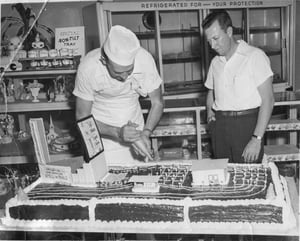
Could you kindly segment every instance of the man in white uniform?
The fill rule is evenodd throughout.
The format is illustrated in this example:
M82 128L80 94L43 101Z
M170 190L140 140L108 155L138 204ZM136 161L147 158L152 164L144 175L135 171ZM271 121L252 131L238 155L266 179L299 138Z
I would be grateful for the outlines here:
M233 36L233 28L231 19L227 12L218 10L211 13L206 17L202 24L207 39L212 48L216 51L218 55L214 57L211 63L205 84L208 89L207 100L207 119L211 127L213 151L215 158L229 158L231 162L261 162L263 155L263 148L264 144L263 137L272 112L274 102L272 82L273 78L273 73L270 66L270 61L264 52L260 49L249 45L242 40L236 41Z
M126 164L138 163L136 152L143 155L143 153L133 142L141 140L150 152L150 135L160 119L163 111L163 103L161 91L161 86L162 80L159 75L153 58L150 53L140 46L139 41L134 33L128 29L119 25L115 25L111 29L102 47L90 51L82 60L78 68L75 85L73 93L76 97L76 119L80 119L93 113L103 138L104 150L106 158L108 164ZM146 97L147 95L150 97L151 107L145 124L139 100L140 96Z

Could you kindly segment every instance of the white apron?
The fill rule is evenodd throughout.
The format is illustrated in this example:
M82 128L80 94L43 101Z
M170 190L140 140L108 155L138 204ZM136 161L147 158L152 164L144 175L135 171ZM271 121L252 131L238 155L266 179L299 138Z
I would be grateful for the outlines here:
M132 86L135 86L134 80L131 76L124 84L113 79L112 80L112 84L100 91L96 94L92 110L92 113L96 119L104 123L114 126L121 127L130 121L139 125L136 129L142 130L144 126L144 121L141 108L138 100L139 96ZM139 162L134 153L130 145L123 145L118 142L103 137L104 151L108 165L129 164L138 164Z

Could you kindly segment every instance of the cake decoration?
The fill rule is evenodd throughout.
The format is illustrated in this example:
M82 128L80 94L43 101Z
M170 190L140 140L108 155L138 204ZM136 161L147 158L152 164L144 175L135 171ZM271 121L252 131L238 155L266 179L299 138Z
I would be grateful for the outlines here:
M198 185L225 185L229 179L228 173L227 171L228 159L203 159L205 160L197 161L193 161L192 167L193 181L193 185L197 186Z

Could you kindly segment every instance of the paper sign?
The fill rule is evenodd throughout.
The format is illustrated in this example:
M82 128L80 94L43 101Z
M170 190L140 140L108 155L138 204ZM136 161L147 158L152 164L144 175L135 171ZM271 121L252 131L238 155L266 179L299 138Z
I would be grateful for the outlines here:
M84 56L85 54L85 36L84 27L82 26L77 27L56 28L55 31L55 48L58 50L65 49L69 49L73 50L73 55L79 55Z
M58 166L46 165L40 165L39 168L41 177L45 180L43 181L51 180L49 181L54 181L59 183L70 184L72 183L71 168L69 167Z

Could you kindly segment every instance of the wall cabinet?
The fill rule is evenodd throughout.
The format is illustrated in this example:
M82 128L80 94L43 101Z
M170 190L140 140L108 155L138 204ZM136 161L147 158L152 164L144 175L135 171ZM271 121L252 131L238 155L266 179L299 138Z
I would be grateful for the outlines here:
M200 92L205 92L204 83L210 62L215 53L211 50L205 39L201 25L202 21L209 12L218 9L227 9L232 18L234 27L234 34L237 39L243 39L253 45L262 48L270 58L272 68L274 72L274 84L276 90L282 91L289 87L294 86L294 52L295 0L282 1L278 0L263 0L261 1L173 1L99 1L91 7L86 7L83 12L84 20L94 15L99 32L98 47L102 44L111 26L119 24L125 26L135 32L139 39L142 46L154 56L160 73L164 81L163 88L165 99L176 98L189 98L199 96ZM95 22L85 20L87 35L95 31Z

